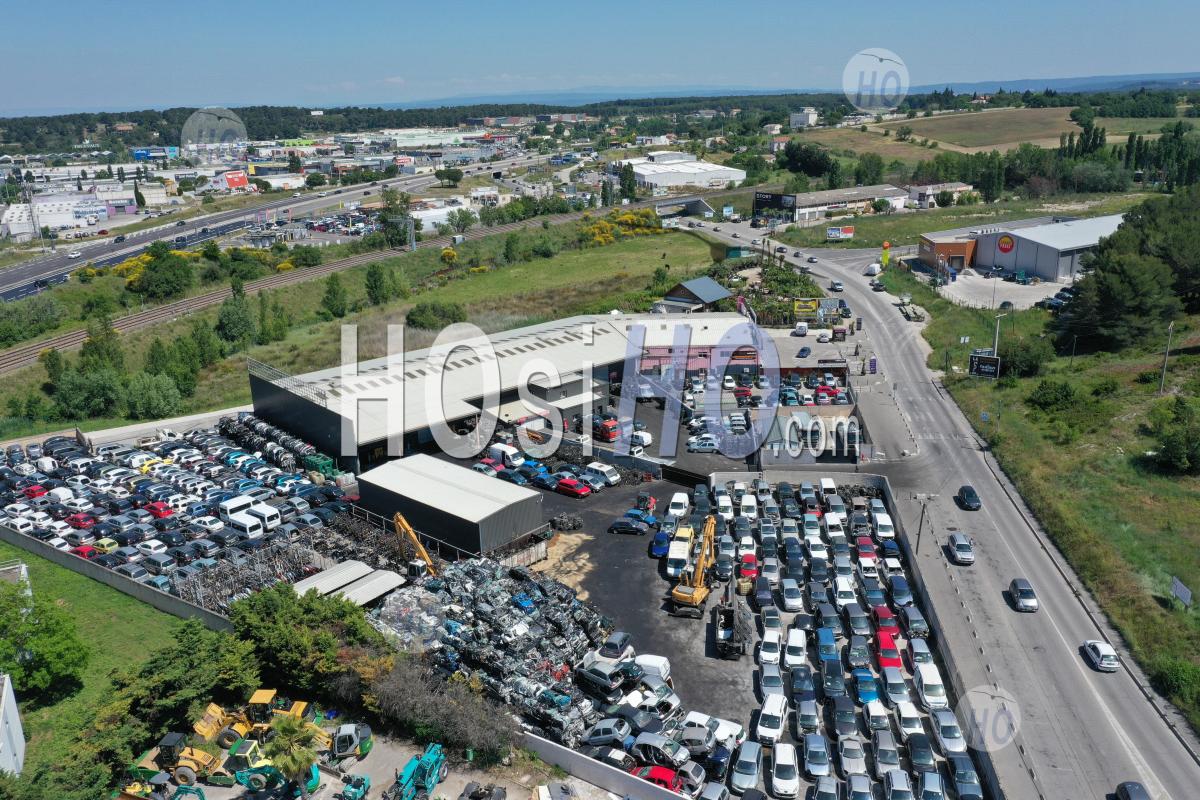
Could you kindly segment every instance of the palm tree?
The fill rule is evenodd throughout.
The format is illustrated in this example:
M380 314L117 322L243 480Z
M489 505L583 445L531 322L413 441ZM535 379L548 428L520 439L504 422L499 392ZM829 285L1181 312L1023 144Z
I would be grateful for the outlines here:
M301 798L308 798L307 785L313 764L317 761L318 756L314 746L317 732L305 720L291 716L279 716L272 724L271 728L273 735L264 748L264 755L271 760L276 769L285 777L298 785Z

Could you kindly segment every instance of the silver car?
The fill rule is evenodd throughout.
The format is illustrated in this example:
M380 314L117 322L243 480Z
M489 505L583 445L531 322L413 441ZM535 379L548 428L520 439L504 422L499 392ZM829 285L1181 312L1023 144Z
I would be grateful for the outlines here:
M952 562L959 565L970 565L974 563L975 557L972 542L963 532L954 532L948 539L947 545L949 556Z
M828 743L824 736L818 733L811 733L804 736L804 769L806 774L813 778L817 778L831 775L832 771L830 752Z
M1039 610L1039 602L1036 594L1031 584L1027 579L1019 577L1013 579L1009 588L1010 596L1016 610L1023 612L1035 612Z
M784 682L779 665L775 663L763 663L760 669L760 687L764 700L771 695L785 696Z
M875 778L882 781L888 771L901 769L899 752L893 735L890 730L879 730L875 732L873 745Z
M759 782L762 764L763 749L759 743L751 741L745 741L741 746L734 761L730 774L730 788L735 794L740 794L747 790L756 788Z
M800 612L804 611L803 594L796 580L792 578L784 578L780 584L780 593L782 600L783 609L788 612Z

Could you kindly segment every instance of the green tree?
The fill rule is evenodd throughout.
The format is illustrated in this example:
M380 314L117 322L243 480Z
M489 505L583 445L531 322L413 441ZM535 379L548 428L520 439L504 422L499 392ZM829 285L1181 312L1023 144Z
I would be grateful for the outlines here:
M603 180L601 184L600 198L601 206L606 207L612 205L612 197L611 182L607 180Z
M221 250L216 241L210 239L204 243L200 251L202 256L206 259L215 262L220 262Z
M324 174L317 172L306 174L305 183L308 188L314 188L324 186L327 182Z
M113 368L102 367L90 370L68 369L64 371L54 389L55 414L62 419L75 420L106 417L114 414L123 398L123 391L119 374Z
M40 353L38 359L45 369L49 380L50 384L57 384L62 374L66 367L66 362L61 352L55 348L48 348Z
M939 208L945 208L953 206L955 203L955 196L953 192L948 190L943 190L936 193L935 198L935 202Z
M85 372L91 372L103 369L110 369L117 373L124 372L124 354L118 332L113 328L110 320L105 317L95 319L87 326L88 335L81 347L80 356L80 369Z
M874 213L883 213L890 212L893 207L887 200L881 199L877 199L873 201L871 206Z
M620 194L623 199L632 200L636 199L637 186L635 173L632 164L626 163L620 168L619 179Z
M802 173L798 173L790 176L784 186L784 194L799 194L808 192L810 189L810 182L808 176Z
M1017 339L1010 337L1001 342L998 354L1001 360L1002 375L1012 375L1018 377L1030 377L1038 375L1044 365L1048 364L1054 356L1054 349L1048 340L1040 337L1028 339L1021 338Z
M146 201L144 196L140 190L136 181L134 182L134 194L136 206L140 209L146 207Z
M177 414L181 405L181 395L173 379L168 374L154 374L140 372L131 376L126 392L126 406L129 416L134 419L159 419Z
M465 208L452 210L448 216L448 221L451 227L459 234L465 233L478 219L473 212Z
M514 264L521 261L521 237L519 233L515 232L510 232L505 238L503 253L506 262L510 264Z
M315 731L305 720L290 716L278 716L272 724L271 729L273 734L264 747L264 754L287 779L295 782L301 798L308 798L307 784L313 766L317 760L317 753L315 747Z
M288 171L291 173L298 174L302 172L303 167L301 159L297 154L291 153L288 158Z
M254 318L240 281L235 280L233 286L233 294L223 302L219 309L215 328L217 335L235 351L245 348L255 340L256 336Z
M165 374L169 376L182 396L189 397L194 394L201 365L199 347L193 338L189 336L181 336L174 341L171 348L171 354Z
M831 159L829 163L827 172L825 174L826 185L828 189L834 189L841 188L844 182L843 171L841 164L837 159Z
M323 257L320 248L313 246L303 245L299 245L292 248L289 258L295 266L304 268L317 266L322 263Z
M388 279L382 266L376 262L368 266L365 278L365 286L368 301L373 305L382 305L390 299L392 294Z
M860 156L855 167L855 182L860 185L876 185L883 183L884 165L882 157L875 153L866 153Z
M1103 249L1089 260L1092 270L1075 284L1079 291L1068 303L1064 314L1060 315L1060 341L1068 342L1074 336L1084 343L1107 349L1116 349L1153 340L1180 314L1182 304L1174 289L1174 277L1169 267L1157 258L1143 255L1133 255Z
M1165 401L1152 415L1153 433L1158 442L1157 459L1162 466L1169 470L1182 473L1200 473L1200 410L1195 399L1180 394Z
M172 356L166 345L161 338L156 336L151 342L145 357L143 371L152 375L164 374L171 362Z
M259 344L266 344L270 342L272 333L270 321L270 311L267 293L264 291L258 293L258 331L257 340Z
M165 300L181 296L195 284L195 273L189 261L183 257L170 252L156 256L152 254L150 261L131 286L132 290L152 300Z
M411 327L433 330L438 330L454 323L466 321L466 313L462 306L456 303L446 303L434 301L417 303L407 314L406 321Z
M45 587L30 597L28 584L0 582L0 672L10 674L17 692L24 699L50 700L71 694L78 689L83 672L90 658L90 649L78 635L72 620L49 593L52 589Z
M222 345L213 327L203 320L194 320L189 333L189 337L196 346L199 368L210 366L222 358Z
M349 304L346 291L338 274L334 273L328 276L325 283L325 291L321 303L322 308L335 318L343 318L348 311Z

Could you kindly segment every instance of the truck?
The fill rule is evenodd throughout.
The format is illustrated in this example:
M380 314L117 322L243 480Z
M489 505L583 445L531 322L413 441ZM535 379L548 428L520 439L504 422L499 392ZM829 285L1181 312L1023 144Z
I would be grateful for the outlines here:
M753 619L744 601L738 596L732 593L727 585L721 603L714 608L714 628L718 655L723 658L739 658L753 648L755 633Z
M619 433L619 426L616 420L611 420L597 419L593 421L592 434L595 439L605 442L613 442L617 440Z
M524 462L524 458L516 448L510 445L499 443L489 445L488 456L497 463L501 463L508 468L513 468L521 466Z

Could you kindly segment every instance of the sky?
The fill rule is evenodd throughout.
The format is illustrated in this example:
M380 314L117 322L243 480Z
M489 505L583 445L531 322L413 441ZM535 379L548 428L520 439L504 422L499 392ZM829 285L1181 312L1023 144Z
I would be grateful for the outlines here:
M318 106L413 102L428 99L611 87L671 94L672 87L838 88L846 62L860 49L884 47L902 56L913 84L1200 71L1193 38L1200 27L1200 2L1149 0L1131 6L1126 0L965 2L797 2L772 4L700 0L609 2L459 0L455 2L267 0L103 3L53 0L53 20L40 3L9 3L2 13L6 55L0 115L58 113L74 110L127 110L181 106L264 104Z

